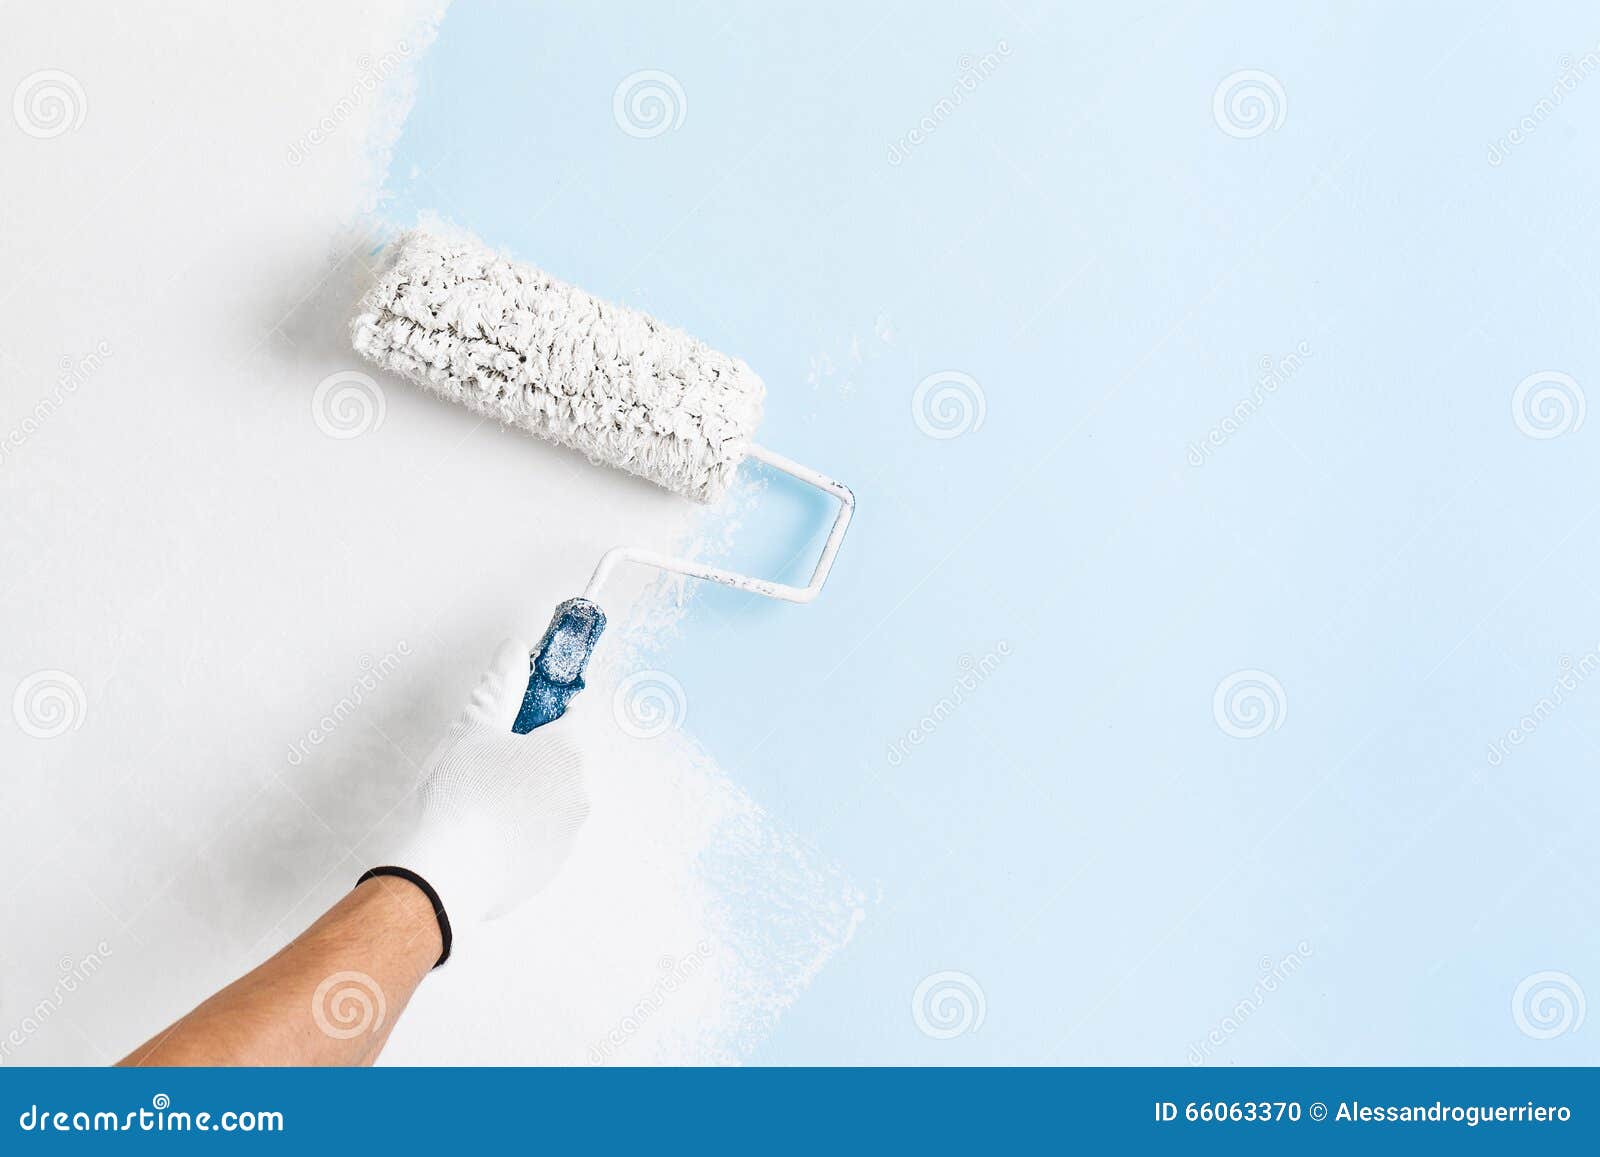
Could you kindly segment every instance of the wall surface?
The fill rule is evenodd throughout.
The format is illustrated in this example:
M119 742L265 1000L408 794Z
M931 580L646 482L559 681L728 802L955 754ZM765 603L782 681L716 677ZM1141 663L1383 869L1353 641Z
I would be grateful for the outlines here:
M764 442L853 484L862 506L825 597L805 609L629 577L597 680L572 723L590 749L596 813L563 879L426 985L386 1054L394 1062L1594 1063L1595 923L1600 712L1594 321L1600 301L1600 31L1586 7L1158 6L1073 9L1003 0L992 4L591 10L318 6L273 18L230 6L179 18L85 5L9 14L0 89L59 69L68 123L21 104L0 125L0 531L0 758L0 878L23 934L0 941L0 1033L33 1022L4 1063L106 1061L305 926L406 818L413 772L499 637L532 634L616 541L709 553L740 569L803 575L827 505L757 470L713 513L451 409L395 381L352 379L342 320L385 236L422 218L466 229L589 290L648 310L749 361L769 384ZM93 977L53 996L91 954Z

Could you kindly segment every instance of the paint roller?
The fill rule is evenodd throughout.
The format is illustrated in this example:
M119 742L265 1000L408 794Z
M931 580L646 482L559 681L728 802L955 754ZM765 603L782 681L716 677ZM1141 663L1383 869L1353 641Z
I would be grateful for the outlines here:
M613 570L631 562L790 602L807 603L819 595L855 509L848 487L752 442L762 411L764 385L749 366L638 310L606 302L524 263L516 262L472 239L412 230L393 241L352 323L353 348L377 365L485 416L585 454L594 462L626 470L700 503L713 503L723 495L742 462L750 458L836 497L840 505L807 585L798 588L631 546L614 547L601 557L582 595L561 603L530 659L529 683L513 730L522 734L560 717L583 684L583 672L607 621L598 601Z

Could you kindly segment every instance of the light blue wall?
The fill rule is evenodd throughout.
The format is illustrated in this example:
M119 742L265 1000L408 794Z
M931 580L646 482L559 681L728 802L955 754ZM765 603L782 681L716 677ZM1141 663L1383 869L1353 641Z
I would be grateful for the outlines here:
M1523 978L1552 969L1600 999L1596 895L1600 676L1584 682L1497 767L1485 752L1600 645L1600 414L1557 438L1528 437L1513 418L1513 391L1532 373L1561 371L1599 406L1600 76L1589 73L1541 110L1538 102L1600 57L1600 22L1591 5L1437 5L1123 4L1081 9L1019 1L965 5L635 6L632 12L458 4L420 69L420 94L391 169L394 219L432 209L591 291L641 306L748 360L770 385L764 441L855 484L862 509L824 600L803 609L705 590L663 662L688 689L690 728L751 793L876 896L865 924L755 1058L773 1062L1181 1062L1215 1028L1210 1062L1600 1062L1600 1023L1541 1040L1521 1030L1511 1000ZM823 508L776 484L743 527L732 561L758 568L788 560ZM921 1033L910 1010L917 982L939 970L964 971L983 992L984 1023L951 1040ZM684 93L683 123L654 137L629 136L612 115L619 81L645 68L668 72ZM917 383L942 370L969 375L986 407L981 427L936 440L912 417ZM1274 728L1254 739L1229 736L1213 713L1218 683L1239 670L1266 671L1282 688ZM1213 106L1219 82L1246 68L1270 73L1282 122L1256 136L1229 135ZM905 759L887 753L1002 642L1009 653ZM1197 467L1190 450L1253 392L1263 360L1299 363ZM1263 960L1293 955L1299 967L1256 1001ZM934 128L895 164L890 150L926 117ZM1534 128L1490 163L1491 145L1527 117ZM944 112L963 65L988 74Z

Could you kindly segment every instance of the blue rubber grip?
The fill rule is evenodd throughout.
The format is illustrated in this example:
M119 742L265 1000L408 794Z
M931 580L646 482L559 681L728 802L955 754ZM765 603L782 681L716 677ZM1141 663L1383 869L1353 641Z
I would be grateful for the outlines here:
M571 698L584 688L583 672L606 623L605 615L597 605L579 596L559 604L544 636L530 657L530 675L521 708L512 729L515 733L524 734L562 717Z

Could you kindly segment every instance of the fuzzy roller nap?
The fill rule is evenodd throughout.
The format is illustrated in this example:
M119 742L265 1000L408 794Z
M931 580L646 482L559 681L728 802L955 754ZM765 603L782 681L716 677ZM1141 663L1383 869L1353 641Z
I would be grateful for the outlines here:
M639 311L602 301L531 266L512 261L471 238L450 239L420 231L405 233L391 246L374 287L364 298L351 327L355 349L378 365L482 414L650 480L701 503L714 502L726 491L742 461L749 456L838 497L840 508L807 587L776 583L633 547L615 547L602 557L583 595L562 603L530 661L529 685L514 731L525 732L559 717L583 683L582 674L606 621L596 601L607 577L618 562L640 563L793 602L810 602L821 590L853 512L854 497L846 486L752 443L761 415L764 385L748 366Z
M763 382L744 364L641 312L602 301L531 266L515 263L474 241L448 241L422 231L402 235L354 322L354 349L381 366L477 412L581 452L595 462L619 467L705 504L721 498L747 451L762 412Z

